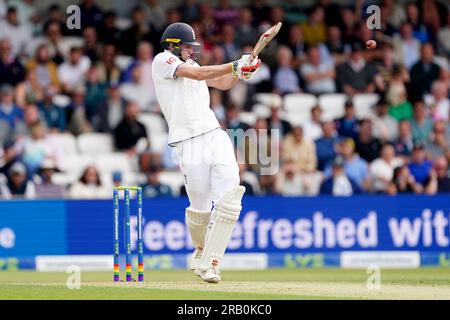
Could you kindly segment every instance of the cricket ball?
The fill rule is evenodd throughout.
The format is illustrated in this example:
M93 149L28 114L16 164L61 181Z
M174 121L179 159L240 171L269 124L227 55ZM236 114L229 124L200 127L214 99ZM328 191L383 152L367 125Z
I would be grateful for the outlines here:
M368 40L366 43L366 48L369 49L375 49L377 46L377 42L374 40Z

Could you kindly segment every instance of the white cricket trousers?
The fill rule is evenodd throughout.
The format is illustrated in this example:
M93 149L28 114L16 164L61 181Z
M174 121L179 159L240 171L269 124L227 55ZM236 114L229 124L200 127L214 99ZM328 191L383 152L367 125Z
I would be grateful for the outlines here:
M179 162L179 166L184 177L184 182L189 199L191 208L200 211L209 211L212 207L212 203L220 199L231 189L239 185L239 170L231 140L223 129L219 128L196 137L180 142L175 145L178 154Z

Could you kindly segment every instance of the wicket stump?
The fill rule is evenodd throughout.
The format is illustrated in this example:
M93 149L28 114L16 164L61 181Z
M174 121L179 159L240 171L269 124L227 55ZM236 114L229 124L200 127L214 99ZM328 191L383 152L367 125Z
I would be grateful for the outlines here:
M137 202L138 206L137 213L137 223L138 269L138 281L143 282L144 278L143 240L142 229L143 222L142 217L142 188L138 187L131 187L121 186L113 188L113 203L114 207L113 214L113 228L114 242L113 246L114 264L114 282L120 282L120 265L119 256L120 252L119 245L119 241L120 237L119 232L119 221L120 217L119 202L119 191L124 191L124 200L125 206L124 223L125 231L124 229L126 274L126 282L133 281L132 276L132 255L131 244L130 207L130 191L137 191Z

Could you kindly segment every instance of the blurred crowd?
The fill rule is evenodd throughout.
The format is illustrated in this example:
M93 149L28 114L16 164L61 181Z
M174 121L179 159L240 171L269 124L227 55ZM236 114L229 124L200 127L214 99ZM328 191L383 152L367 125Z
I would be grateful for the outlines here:
M450 191L450 102L449 98L450 8L444 1L432 0L409 1L401 4L393 0L379 0L381 16L380 29L369 30L366 23L368 2L319 0L313 6L303 6L300 1L287 0L271 7L263 0L243 0L238 8L226 0L219 0L215 6L206 1L184 0L171 7L159 0L138 0L129 17L119 10L106 10L93 0L80 0L81 29L68 29L65 8L55 3L42 12L36 9L36 0L0 0L0 198L24 197L29 198L108 198L112 192L102 181L99 167L92 163L82 168L82 174L70 183L55 183L52 176L65 169L64 147L50 138L59 134L69 134L75 137L88 133L106 133L113 138L114 152L121 152L135 162L146 197L183 195L185 189L175 190L160 179L161 173L178 170L167 155L169 147L158 149L152 146L153 129L138 120L143 113L162 117L155 95L151 73L152 58L162 49L159 43L163 29L173 22L182 21L192 24L201 45L200 65L221 64L239 58L243 52L249 52L260 34L276 22L283 21L283 27L278 35L261 54L262 67L249 82L241 82L227 93L211 89L211 107L224 129L278 129L279 135L280 170L274 175L260 175L262 163L240 163L242 185L247 186L247 194L295 196L325 194L344 196L362 193L391 194L433 194ZM324 119L320 105L312 107L310 117L300 123L291 120L284 112L283 98L294 93L324 94L343 93L347 95L344 115L336 119ZM358 118L351 98L362 93L379 94L371 117ZM278 99L268 100L266 114L255 110L257 93L273 93ZM372 38L378 42L377 49L367 50L364 43ZM112 182L122 184L122 172L113 172ZM245 121L242 114L254 113L254 121Z

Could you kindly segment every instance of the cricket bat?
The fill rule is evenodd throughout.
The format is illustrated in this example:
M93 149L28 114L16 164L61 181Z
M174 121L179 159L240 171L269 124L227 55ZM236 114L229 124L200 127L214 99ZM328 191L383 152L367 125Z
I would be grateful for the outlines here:
M259 54L267 45L277 34L281 28L282 24L283 23L279 22L278 23L274 25L263 33L260 37L258 41L251 52L250 61L253 61Z

